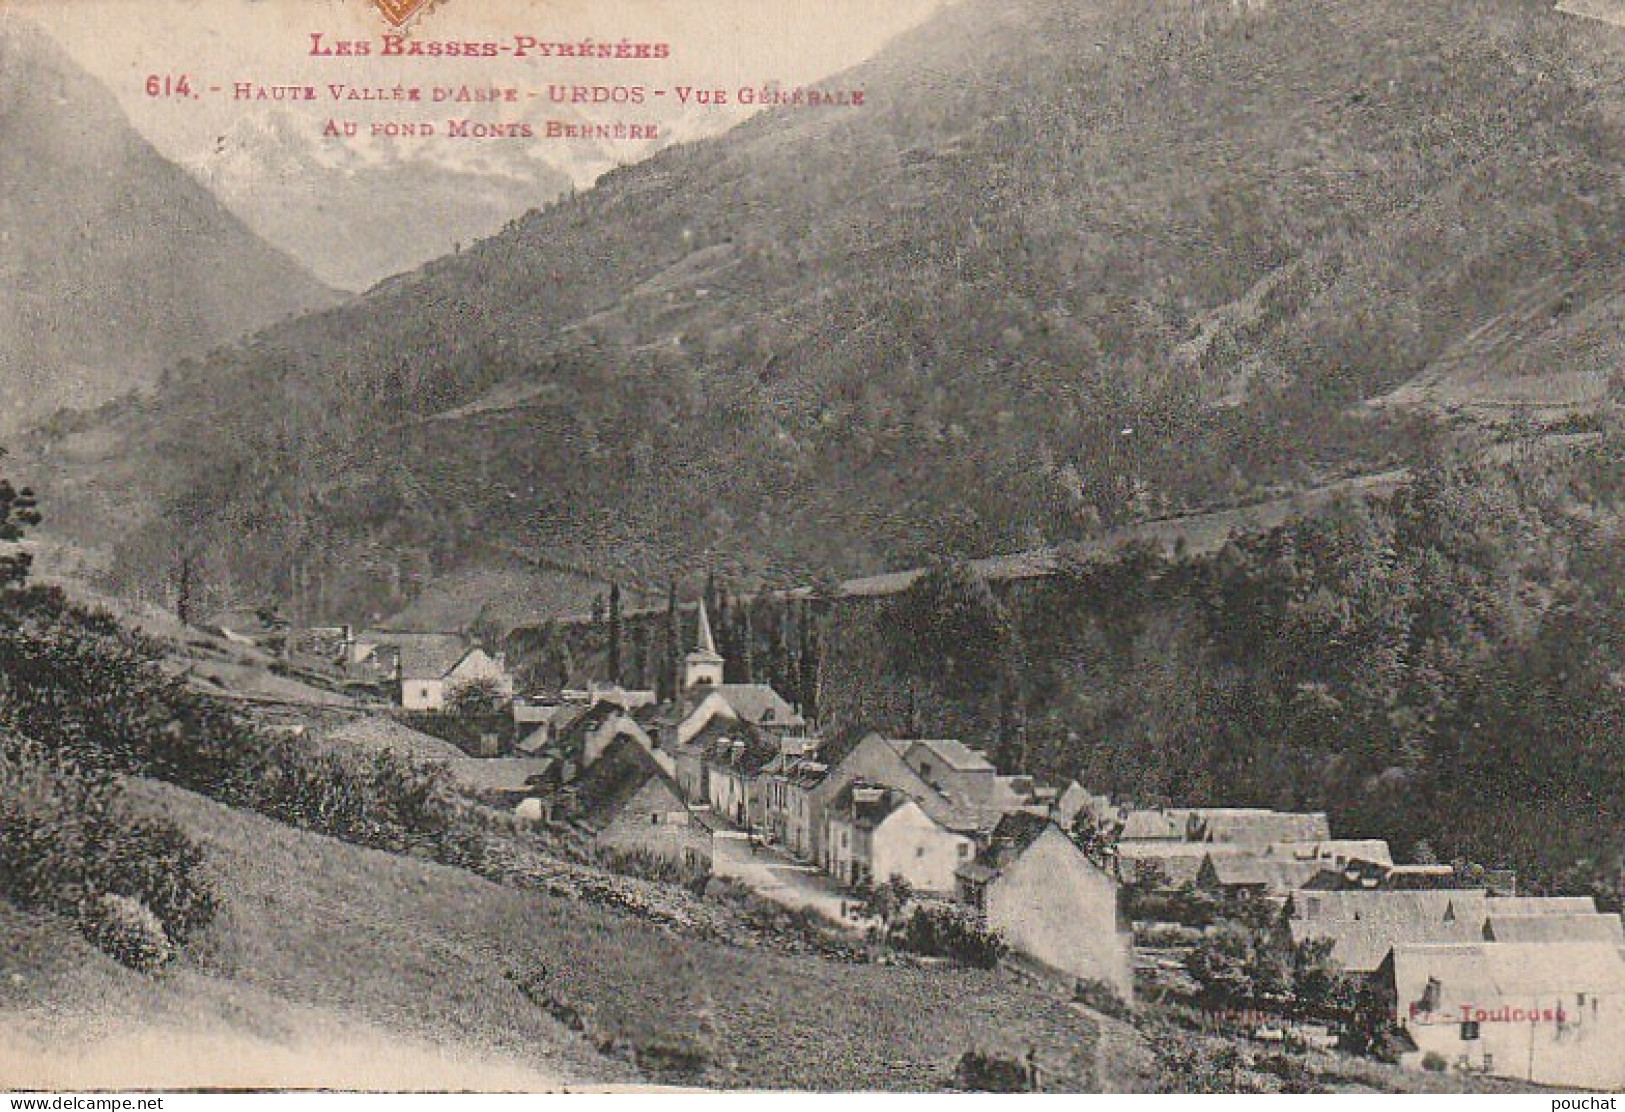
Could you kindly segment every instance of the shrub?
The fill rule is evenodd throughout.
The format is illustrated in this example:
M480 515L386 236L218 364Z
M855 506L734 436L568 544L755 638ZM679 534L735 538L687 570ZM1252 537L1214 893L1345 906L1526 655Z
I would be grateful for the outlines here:
M1113 986L1102 980L1090 978L1079 978L1075 983L1073 1000L1103 1014L1125 1021L1132 1017L1132 1008L1119 994Z
M1421 1067L1424 1071L1433 1072L1445 1072L1448 1067L1448 1061L1441 1055L1434 1051L1428 1051L1421 1060Z
M710 866L703 861L680 862L643 848L623 850L595 847L592 856L596 862L609 871L628 876L665 883L680 885L702 894L711 876Z
M212 889L201 880L202 850L183 831L165 820L137 816L124 821L115 837L88 866L89 888L108 893L122 893L135 898L159 920L168 938L180 945L213 920L218 905Z
M154 970L174 959L175 949L158 917L138 899L109 893L104 893L85 902L80 909L79 926L86 938L126 966L145 972Z
M897 948L928 956L948 957L960 963L980 968L994 968L1008 952L1008 946L1000 934L984 925L972 914L961 908L934 904L915 907L910 916L891 932L890 941Z
M1031 1088L1031 1078L1027 1065L1018 1059L994 1053L971 1050L963 1054L956 1066L954 1077L955 1088L973 1092L1010 1093L1028 1092Z
M1328 1091L1302 1058L1287 1054L1280 1053L1260 1056L1255 1063L1256 1070L1279 1078L1281 1092L1293 1094L1323 1093Z
M675 1082L692 1082L701 1078L712 1062L711 1050L695 1037L683 1032L675 1032L668 1035L658 1036L637 1045L634 1055L637 1066L657 1080Z
M40 907L79 917L81 921L102 924L110 913L100 907L104 899L130 900L157 924L165 948L182 941L212 920L216 907L213 893L201 876L202 851L182 832L166 820L129 814L113 777L85 767L16 734L0 733L0 862L0 894L23 906ZM98 929L86 933L93 940L116 937Z

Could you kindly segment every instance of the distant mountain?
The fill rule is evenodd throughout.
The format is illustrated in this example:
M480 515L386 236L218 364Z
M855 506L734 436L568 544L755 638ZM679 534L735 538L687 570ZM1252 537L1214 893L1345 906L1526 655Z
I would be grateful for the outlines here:
M436 580L535 556L649 586L714 567L741 580L782 581L911 565L936 554L980 555L1075 539L1126 520L1277 495L1328 477L1403 464L1420 408L1516 402L1551 407L1595 405L1615 384L1607 372L1622 316L1625 36L1529 0L1196 0L963 0L826 89L864 89L862 108L792 106L764 114L713 140L676 147L345 306L280 326L174 381L156 402L39 446L38 466L73 493L101 468L122 467L142 494L124 499L118 566L125 583L147 583L174 561L179 518L214 584L278 594L313 612L364 613L399 607Z
M338 297L287 257L258 239L180 168L161 157L131 128L109 91L70 60L47 36L19 20L0 15L0 255L0 394L0 433L64 405L87 406L152 382L161 369L287 317L334 303Z
M315 121L296 121L283 109L263 114L242 116L189 170L259 234L288 251L323 279L339 287L359 290L489 235L530 209L543 207L571 188L570 176L534 156L511 157L489 167L460 167L398 151L385 139L368 148L359 141L320 141Z

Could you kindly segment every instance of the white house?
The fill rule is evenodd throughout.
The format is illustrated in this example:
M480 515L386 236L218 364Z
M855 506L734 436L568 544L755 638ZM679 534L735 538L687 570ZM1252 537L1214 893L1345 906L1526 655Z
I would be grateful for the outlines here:
M488 682L501 696L513 695L513 682L501 655L493 656L480 647L471 647L457 634L429 633L396 633L380 650L389 648L396 656L395 673L402 708L426 712L444 710L449 697L462 686Z
M961 899L980 911L987 925L1003 934L1013 950L1064 974L1105 982L1127 1000L1133 994L1129 934L1119 919L1117 884L1047 817L1015 811L1001 819L985 851L957 870Z
M957 890L956 870L974 857L976 847L973 838L940 825L916 801L894 789L857 782L847 785L836 797L828 813L826 842L830 848L831 871L837 880L856 888L868 888L899 877L921 893L951 895Z
M1625 958L1616 944L1601 942L1547 943L1397 944L1378 972L1378 981L1394 1004L1395 1018L1416 1048L1401 1059L1403 1064L1418 1067L1429 1054L1447 1065L1548 1085L1618 1091L1625 1086Z

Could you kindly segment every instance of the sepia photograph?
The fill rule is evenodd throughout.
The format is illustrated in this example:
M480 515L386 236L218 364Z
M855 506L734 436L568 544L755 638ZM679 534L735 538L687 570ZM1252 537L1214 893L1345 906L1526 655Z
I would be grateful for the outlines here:
M0 1088L14 1108L75 1109L60 1093L146 1094L124 1112L199 1093L344 1101L358 1094L683 1094L1212 1094L1526 1096L1529 1108L1612 1108L1625 1068L1625 0L0 0Z

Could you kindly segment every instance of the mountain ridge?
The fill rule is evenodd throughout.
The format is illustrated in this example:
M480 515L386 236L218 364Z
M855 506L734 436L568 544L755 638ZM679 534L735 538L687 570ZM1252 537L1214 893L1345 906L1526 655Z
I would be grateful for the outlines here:
M9 292L0 308L0 384L12 401L0 418L1 432L62 407L89 408L127 391L150 387L163 369L290 316L336 302L339 295L254 235L213 196L138 136L108 91L74 63L45 33L17 17L0 14L0 178L9 183L0 198L0 285Z
M436 578L480 564L480 537L649 580L718 573L774 586L1087 538L1119 524L1406 463L1420 403L1377 405L1565 268L1582 272L1580 312L1611 313L1598 277L1625 224L1608 184L1620 169L1619 51L1577 38L1579 25L1529 2L1340 5L1318 0L1246 6L965 1L826 85L866 88L863 110L786 109L761 114L718 138L667 150L458 253L386 282L351 304L262 334L170 388L153 408L112 416L95 434L178 463L148 497L198 529L212 576L333 612L390 612ZM157 508L118 552L119 575L149 578L176 558ZM1512 348L1567 362L1572 337L1521 317ZM1472 392L1486 398L1517 368L1491 365ZM85 445L68 437L44 447L59 462Z

